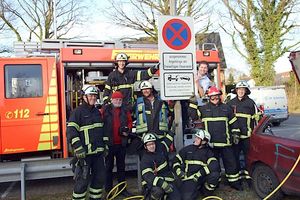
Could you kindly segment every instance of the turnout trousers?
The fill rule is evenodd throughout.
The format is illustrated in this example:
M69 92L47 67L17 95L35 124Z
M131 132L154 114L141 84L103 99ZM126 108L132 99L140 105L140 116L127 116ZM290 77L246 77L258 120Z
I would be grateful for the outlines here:
M73 200L85 200L86 198L87 193L89 192L89 199L92 200L101 200L102 196L102 194L105 178L105 168L103 154L96 154L92 155L87 155L85 159L86 162L89 168L89 172L90 172L86 178L85 179L81 176L80 175L76 181L75 179L75 183L73 193ZM88 192L87 190L89 185L90 185L89 190Z
M245 138L247 139L241 139L238 144L234 144L233 147L237 164L237 168L239 172L239 175L241 179L245 179L250 181L251 179L251 178L248 171L246 169L247 163L247 159L249 148L250 142L250 138ZM241 159L241 154L242 156L243 159Z
M228 146L224 147L214 147L213 149L214 155L219 161L221 157L222 159L225 170L225 175L230 185L234 187L239 186L240 186L239 175L236 159L232 146Z
M124 147L120 144L116 145L114 145L109 148L109 152L106 158L105 157L106 169L106 181L105 188L106 192L108 192L112 189L113 183L113 178L114 158L116 158L117 174L118 183L125 181L125 161L126 151L126 147Z

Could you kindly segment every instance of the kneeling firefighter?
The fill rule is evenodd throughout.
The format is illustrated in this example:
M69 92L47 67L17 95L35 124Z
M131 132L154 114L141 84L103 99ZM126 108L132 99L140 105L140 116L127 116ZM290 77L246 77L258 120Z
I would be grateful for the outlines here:
M74 110L70 117L67 127L67 134L68 140L71 145L75 155L78 160L74 162L75 166L75 183L72 198L74 200L82 200L86 199L86 195L89 191L89 200L100 200L102 197L102 191L105 180L105 176L104 155L107 150L108 137L104 135L103 128L103 122L99 111L95 106L99 89L93 86L85 86L83 89L83 103ZM90 186L88 191L87 190L88 186Z
M146 199L150 199L159 200L165 198L172 200L180 200L181 196L179 191L174 183L174 176L169 165L168 153L165 144L158 141L154 133L146 133L143 138L144 147L146 151L143 155L141 162L142 179L142 183L144 187L144 192Z
M173 168L176 174L181 181L180 191L184 200L196 200L201 190L204 196L211 196L218 183L218 180L220 176L220 168L218 160L214 156L214 154L208 144L210 140L210 135L207 131L200 129L192 129L191 133L195 134L194 135L194 143L183 148L179 152L175 157L173 164Z

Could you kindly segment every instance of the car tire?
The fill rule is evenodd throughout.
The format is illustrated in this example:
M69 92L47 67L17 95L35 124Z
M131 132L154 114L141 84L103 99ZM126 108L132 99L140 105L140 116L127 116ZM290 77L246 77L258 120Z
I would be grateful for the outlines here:
M272 122L273 126L280 126L280 122L273 122L273 124Z
M260 198L264 198L277 188L277 187L279 184L278 178L277 178L275 174L271 168L267 166L262 164L259 164L255 166L255 167L252 174L253 184L254 189L257 194ZM276 200L278 200L283 198L283 194L281 190L279 189L276 193L272 195L269 199Z

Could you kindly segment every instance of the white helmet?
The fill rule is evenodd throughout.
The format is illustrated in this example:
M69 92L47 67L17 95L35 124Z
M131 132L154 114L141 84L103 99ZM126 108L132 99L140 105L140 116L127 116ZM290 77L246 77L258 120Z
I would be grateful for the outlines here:
M121 60L125 61L128 61L129 57L128 58L127 54L123 53L119 53L118 55L117 53L115 60L118 61L123 61Z
M143 138L143 143L146 144L148 142L152 142L156 141L156 137L155 134L151 133L148 133L144 135Z
M246 94L249 95L251 93L249 84L245 81L239 81L236 85L235 89L240 88L245 88L246 90ZM232 92L236 94L236 91Z
M142 81L140 84L140 90L147 89L152 89L153 86L152 85L149 81Z
M84 95L86 95L90 94L91 96L91 94L98 95L98 88L92 85L84 85L82 89Z
M192 132L194 134L196 134L194 135L202 140L207 140L207 142L209 142L211 138L210 133L205 130L201 129L193 129Z

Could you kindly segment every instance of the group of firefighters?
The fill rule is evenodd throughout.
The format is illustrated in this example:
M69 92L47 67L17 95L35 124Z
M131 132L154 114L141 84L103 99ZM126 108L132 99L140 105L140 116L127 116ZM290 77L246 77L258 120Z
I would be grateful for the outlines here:
M169 160L171 147L173 142L174 133L170 130L174 116L173 107L175 103L162 101L153 85L148 81L159 68L158 64L144 71L130 70L126 68L129 58L124 52L116 55L115 70L109 74L105 87L103 100L104 104L100 110L95 106L99 92L97 87L89 85L82 88L82 104L73 111L68 121L67 130L68 140L74 152L74 174L75 184L72 196L74 200L85 199L87 195L93 200L103 199L104 189L107 194L113 187L113 177L114 159L116 162L118 183L125 181L125 157L128 146L128 138L139 156L142 177L143 195L149 199L196 199L200 193L205 196L211 196L221 181L220 159L221 157L225 170L225 176L230 186L239 191L243 190L242 181L245 178L251 187L251 178L240 158L242 152L246 158L249 147L249 137L259 117L259 113L253 100L248 97L250 90L248 84L242 81L237 84L234 92L237 96L226 104L222 104L221 97L222 93L217 87L212 86L207 74L208 66L207 62L201 62L195 82L199 96L190 98L188 112L191 120L202 120L203 127L191 129L194 139L193 144L183 147L172 160ZM139 98L134 98L133 85L137 81L141 81L140 86L141 94ZM121 194L126 197L132 196L130 192L125 189ZM132 123L134 117L135 121L136 132L132 133ZM204 96L209 97L208 102L203 104Z

